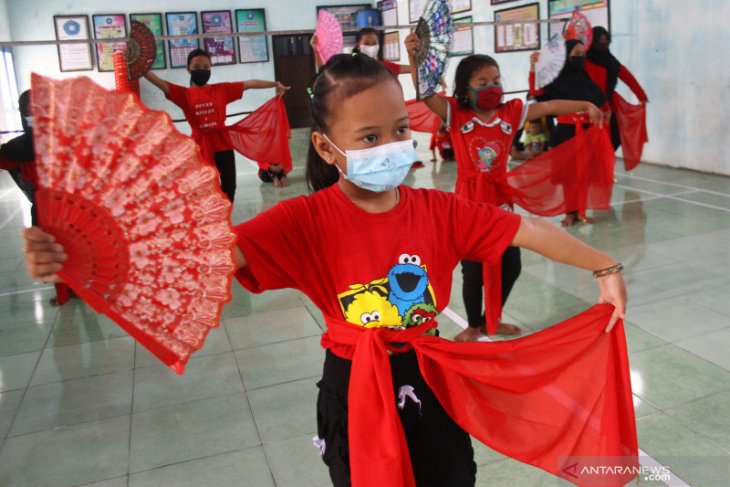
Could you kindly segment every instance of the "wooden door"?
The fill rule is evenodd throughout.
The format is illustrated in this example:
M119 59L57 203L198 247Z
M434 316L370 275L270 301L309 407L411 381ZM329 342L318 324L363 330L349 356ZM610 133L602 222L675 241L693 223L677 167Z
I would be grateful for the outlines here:
M275 72L276 79L291 88L284 97L285 104L291 128L312 127L310 99L306 89L315 73L313 52L309 42L312 35L289 35L273 36L273 45Z

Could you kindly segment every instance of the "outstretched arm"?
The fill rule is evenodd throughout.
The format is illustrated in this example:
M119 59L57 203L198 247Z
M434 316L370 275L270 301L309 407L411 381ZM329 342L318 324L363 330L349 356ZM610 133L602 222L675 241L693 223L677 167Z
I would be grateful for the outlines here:
M527 121L539 119L545 116L556 115L565 115L573 113L582 112L588 113L591 123L598 124L602 124L603 114L596 106L589 102L585 101L561 100L552 100L548 101L535 103L528 105L527 114Z
M144 77L163 92L165 95L169 95L169 87L167 81L160 78L154 73L150 70L144 73Z
M24 243L23 248L28 272L31 277L38 279L44 282L63 282L57 274L62 268L63 264L68 258L64 251L63 246L56 242L54 237L40 228L34 226L23 230ZM247 266L246 259L238 247L234 247L234 258L237 270Z
M310 40L310 45L313 51L315 59L315 69L317 72L324 63L324 62L317 48L317 44L318 40L316 35L313 35Z
M278 81L256 80L248 80L244 82L244 89L263 89L276 88L277 95L281 96L285 92L290 89L290 86L286 86Z
M410 67L411 67L411 74L414 86L418 91L417 70L415 59L415 55L416 51L420 45L420 41L415 33L410 33L406 38L405 43L408 54ZM430 110L436 114L441 120L446 121L448 114L448 102L443 97L431 95L423 99L424 103L428 106Z
M547 221L536 218L523 217L518 230L513 240L512 245L526 248L535 251L552 260L592 271L607 269L617 265L616 261L602 252L582 242L566 232L559 229ZM619 319L624 319L627 300L627 294L624 282L620 272L616 272L597 279L600 290L599 303L608 303L614 305L616 309L611 318L606 331L610 331Z

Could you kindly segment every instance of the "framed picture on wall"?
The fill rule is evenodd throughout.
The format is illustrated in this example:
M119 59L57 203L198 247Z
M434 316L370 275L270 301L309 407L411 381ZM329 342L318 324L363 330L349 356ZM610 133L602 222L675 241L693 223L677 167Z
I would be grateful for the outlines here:
M451 0L452 14L468 11L472 9L472 4L471 0Z
M384 33L383 37L382 50L383 59L389 61L399 61L401 57L400 50L400 37L398 31Z
M610 23L609 0L548 0L548 16L550 20L561 19L569 19L576 8L580 8L582 13L587 17L592 26L604 26L610 33ZM551 36L556 33L562 32L564 24L556 24L550 23L549 34Z
M168 36L198 35L197 12L169 12L165 14L167 30ZM171 68L187 68L187 56L189 52L200 47L199 38L185 38L187 39L168 40L168 46Z
M255 36L241 36L238 38L239 50L239 63L269 62L268 41L265 35ZM235 14L236 32L261 32L266 31L265 9L244 9L235 10Z
M130 15L130 21L134 20L142 23L148 27L155 37L159 37L164 35L163 29L162 14L160 13L135 13ZM167 67L167 63L165 49L163 41L156 41L156 55L155 60L150 69L164 69Z
M398 15L397 0L382 0L377 2L377 8L380 12L383 26L393 26L398 25Z
M409 23L416 23L422 15L424 11L425 6L428 0L409 0Z
M540 48L540 24L533 22L517 23L495 25L495 53L531 50L536 50ZM534 3L517 7L495 11L494 16L495 22L521 21L539 21L539 3Z
M496 5L511 2L517 0L491 0L491 5Z
M212 33L219 34L214 37L204 37L204 48L211 53L211 60L213 65L223 65L236 64L235 50L233 38L234 37L223 35L233 33L233 27L231 11L225 10L219 11L207 11L201 12L201 22L203 35Z
M93 15L92 18L95 39L117 39L127 37L126 17L125 14L110 14L106 15ZM123 40L115 42L102 42L96 44L97 62L99 72L114 71L113 54L124 49L126 44Z
M455 29L452 39L452 44L449 52L449 56L460 56L469 55L474 53L473 31L472 21L474 20L472 16L455 19L453 21Z
M72 71L84 71L93 69L93 63L91 47L90 43L80 43L76 44L58 44L58 48L59 67L61 72ZM89 20L87 15L58 15L54 17L54 25L57 40L90 40L90 35Z

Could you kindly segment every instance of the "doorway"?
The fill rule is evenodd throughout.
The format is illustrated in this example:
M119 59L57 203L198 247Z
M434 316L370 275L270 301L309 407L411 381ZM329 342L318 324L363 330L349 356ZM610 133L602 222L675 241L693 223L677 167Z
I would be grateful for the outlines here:
M309 84L315 73L313 52L310 45L311 33L302 35L276 35L272 37L274 58L275 79L291 88L283 98L286 108L291 128L311 127L312 122L310 100L307 90Z

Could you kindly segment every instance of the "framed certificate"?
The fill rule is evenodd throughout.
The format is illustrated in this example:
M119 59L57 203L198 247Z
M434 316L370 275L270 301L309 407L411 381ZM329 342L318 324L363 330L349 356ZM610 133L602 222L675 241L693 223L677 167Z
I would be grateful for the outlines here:
M187 35L198 35L197 12L169 12L165 14L168 35L172 36ZM168 47L170 58L170 68L187 68L187 56L191 51L200 47L199 39L195 38L184 39L168 40Z
M384 33L383 38L383 47L382 49L383 59L389 61L399 61L401 57L400 50L400 37L398 31Z
M239 59L239 63L269 62L268 41L265 35L256 36L239 36L238 41ZM235 11L236 32L261 32L266 31L265 9L240 9Z
M93 69L93 62L90 43L81 43L77 44L58 44L58 54L60 71L64 72L69 71L84 71ZM57 40L90 40L90 33L88 15L58 15L54 17L55 34Z
M133 20L141 22L151 30L155 37L163 36L164 34L163 30L162 13L149 13L147 14L130 14L130 21ZM167 65L165 49L163 41L156 41L156 55L155 62L152 64L151 69L165 69Z
M451 48L449 52L449 56L460 56L469 55L474 53L473 28L472 23L474 19L470 16L453 20L455 29L453 34Z
M233 37L224 35L232 33L232 19L231 12L227 10L220 11L211 11L201 12L201 21L203 34L216 33L216 37L204 37L204 43L205 49L210 52L212 65L224 65L236 63L235 50Z
M108 15L93 15L92 18L95 39L114 39L123 38L127 37L126 18L125 14L110 14ZM98 68L99 72L114 71L113 53L124 50L126 44L123 40L116 42L104 42L96 44L96 48Z
M528 23L515 23L500 25L495 25L495 53L531 50L536 50L540 48L540 24L534 22ZM494 22L518 21L522 20L529 21L535 21L539 20L539 3L534 3L517 7L495 11Z

